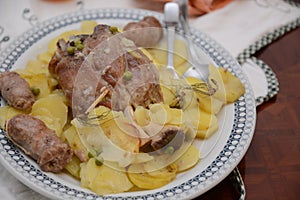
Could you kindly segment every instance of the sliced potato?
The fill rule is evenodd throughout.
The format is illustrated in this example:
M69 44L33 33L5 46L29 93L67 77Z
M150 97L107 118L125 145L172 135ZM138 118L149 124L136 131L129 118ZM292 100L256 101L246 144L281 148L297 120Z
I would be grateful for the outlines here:
M104 132L107 136L112 142L114 144L120 148L128 152L133 152L138 153L140 144L139 133L137 129L130 123L126 121L121 118L116 118L116 123L109 128L110 129Z
M200 120L200 110L198 106L192 106L188 107L188 108L184 110L183 114L185 121L185 122L189 127L190 125L192 129L197 130L199 126Z
M48 44L48 52L52 54L54 54L57 49L57 43L59 39L60 39L62 38L58 36L58 37L53 38Z
M156 103L158 104L153 104L149 105L150 113L150 117L152 122L162 125L174 125L181 126L183 122L183 117L182 119L183 113L181 109L171 108L167 105L162 103Z
M37 59L48 66L49 63L53 55L53 54L47 51L45 52L44 52L38 55L37 58Z
M86 123L81 121L77 118L76 118L71 121L71 124L74 126L79 137L81 142L87 151L91 152L93 151L100 152L102 151L102 147L107 144L107 138L103 132L103 131L97 124L93 125L87 124Z
M218 87L217 91L215 92L213 96L218 99L225 103L226 103L226 96L225 83L223 81L222 76L217 67L213 66L214 65L209 65L209 80L213 79L216 83L217 83ZM211 82L210 80L211 84L214 84Z
M218 99L213 96L207 95L199 92L195 92L199 101L199 108L209 113L216 114L220 111L224 104L224 102ZM190 85L200 84L204 84L204 82L194 77L187 77L186 80Z
M195 129L197 133L197 135L195 135L199 138L206 138L208 137L218 130L218 121L216 115L202 111L202 110L196 107L192 107L190 108L185 110L184 113L185 119L187 124L191 124L193 129ZM208 131L209 129L209 133Z
M150 111L141 106L139 106L135 109L134 114L134 118L138 125L143 126L144 126L148 125L151 119L150 116Z
M224 104L225 103L218 99L213 96L208 96L199 94L200 98L199 96L199 105L200 109L201 109L206 112L213 114L215 114L219 113L222 108Z
M25 69L26 71L31 73L34 74L38 74L43 73L41 74L46 74L50 73L48 71L48 64L43 62L44 61L38 60L30 60L26 65Z
M182 40L177 38L174 43L174 67L176 68L182 65L187 61L188 55L188 50L186 44L186 42ZM156 62L165 66L167 65L168 53L167 49L167 45L166 41L163 41L159 43L157 47L152 48L148 49L149 52L153 57Z
M34 103L33 108L39 109L40 108L45 108L49 110L54 117L60 119L62 125L66 125L65 124L67 120L67 115L68 109L64 102L64 97L59 95L60 94L52 94L47 97L39 100Z
M198 149L193 145L190 145L190 146L179 159L174 162L178 167L178 172L181 172L191 168L196 165L199 161L200 157L200 153Z
M188 62L187 61L183 62L183 63L176 66L176 71L179 76L183 76L186 71L191 67L191 64Z
M242 95L245 93L245 88L244 86L238 78L233 75L230 71L224 68L217 68L212 65L209 66L210 75L210 79L214 79L218 84L218 89L214 96L215 97L227 103L231 103L235 101Z
M81 186L87 188L91 189L91 185L97 175L99 170L98 169L95 165L95 158L90 158L88 162L80 164L80 174Z
M174 102L176 98L176 94L174 90L172 88L162 85L160 86L162 91L163 96L164 104L170 105Z
M81 24L81 30L83 33L84 34L92 34L94 30L95 26L96 26L99 24L95 21L90 20L86 21L83 21Z
M63 99L59 94L52 94L44 98L39 99L33 104L31 114L39 118L46 123L47 126L52 129L55 130L57 135L61 136L62 131L67 121L68 109L66 105L64 104Z
M38 60L29 60L26 65L25 68L13 70L16 72L22 77L25 79L28 79L37 74L49 74L48 69L48 65Z
M98 166L96 163L96 159L95 158L91 158L87 163L82 164L80 176L81 178L81 185L90 189L94 192L100 195L118 193L130 190L133 186L133 185L129 180L126 174L127 173L125 173L121 171L117 171L105 165Z
M54 117L50 111L46 108L45 107L41 107L38 109L36 108L31 111L31 115L36 116L46 116L51 118L55 118Z
M73 150L75 154L81 161L85 161L88 160L88 152L82 143L80 138L77 132L75 127L74 126L70 126L69 128L65 130L62 134L62 137L66 139L68 143Z
M112 111L106 107L101 106L96 108L89 114L89 118L92 119L89 123L99 125L108 139L109 139L114 146L128 152L138 152L139 146L140 145L139 132L137 128L130 122L130 120L125 117L122 112Z
M67 104L67 99L62 89L54 89L56 90L52 91L50 96L54 96L59 99L65 104Z
M126 173L119 171L117 171L104 165L102 165L100 170L91 186L92 191L96 192L96 193L101 195L108 194L118 193L130 190L133 186L133 185L129 180Z
M39 90L39 94L37 95L37 99L43 98L48 96L50 93L50 89L48 83L48 76L47 78L46 74L38 74L34 75L28 79L27 80L28 84L29 82L30 87L38 88Z
M65 166L65 169L73 176L78 179L80 178L80 160L75 156L73 156L71 161Z
M218 120L217 122L217 117L213 114L208 113L201 110L200 109L199 124L198 129L203 130L207 130L207 129L215 124L217 124Z
M133 164L135 165L131 165L128 169L128 175L131 182L138 187L144 189L153 189L161 187L167 184L176 178L177 169L177 165L173 164L170 165L161 169L160 169L153 171L147 171L146 166L145 164Z
M167 124L168 120L167 109L166 111L167 107L163 105L165 104L153 104L149 105L150 110L150 114L151 122L158 124L163 125Z
M93 124L97 124L100 125L103 130L107 130L114 122L114 118L118 116L114 116L114 113L108 108L104 106L99 106L91 111L88 116L89 122L89 123Z
M208 129L204 130L198 129L196 135L197 138L203 139L208 138L212 135L217 131L218 131L219 127L218 123L212 123L210 127Z
M225 83L226 97L227 103L231 103L236 101L241 96L245 93L245 88L244 86L238 78L233 75L230 71L226 70L222 69L224 70L219 69L222 71L222 76L223 80Z
M5 125L6 121L7 121L13 117L19 114L25 114L25 112L20 110L18 110L10 106L2 106L4 107L0 107L0 127L3 129L5 129Z

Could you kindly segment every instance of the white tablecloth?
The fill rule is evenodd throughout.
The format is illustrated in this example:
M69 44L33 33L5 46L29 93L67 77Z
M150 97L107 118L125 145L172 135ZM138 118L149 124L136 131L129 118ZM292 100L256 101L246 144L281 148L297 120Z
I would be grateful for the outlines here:
M209 35L225 47L235 57L251 44L267 33L300 17L300 9L289 5L280 0L236 0L227 6L221 9L198 18L191 20L192 27L200 29ZM146 0L112 0L108 1L104 0L91 0L79 1L71 0L67 1L27 0L0 0L0 40L6 36L10 38L8 42L4 41L0 43L0 48L3 50L13 40L36 23L58 15L80 9L121 7L119 8L146 8L153 9L160 4ZM40 195L21 183L0 164L0 199L10 200L14 199L26 200L47 199ZM265 75L254 63L248 62L243 65L245 72L248 76L253 87L256 96L265 95L267 90Z

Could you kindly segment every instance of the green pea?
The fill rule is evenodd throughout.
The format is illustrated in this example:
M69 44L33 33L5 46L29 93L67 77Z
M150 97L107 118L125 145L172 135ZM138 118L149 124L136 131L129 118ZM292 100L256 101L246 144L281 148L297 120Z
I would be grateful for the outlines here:
M88 152L88 156L89 158L93 158L95 156L90 152Z
M132 79L133 75L132 72L128 71L125 71L123 75L124 80L128 81Z
M67 48L67 52L69 55L73 55L75 52L75 47L70 46Z
M74 40L75 47L76 46L80 44L82 44L82 41L81 40L77 38L77 39Z
M80 43L76 45L75 43L75 45L77 49L81 51L84 47L85 46L81 43Z
M99 153L96 151L98 150L92 149L88 152L88 157L90 158L97 157Z
M37 87L33 86L30 88L32 92L35 96L38 96L40 93L40 89Z
M103 158L98 156L95 160L95 164L98 166L102 166L104 161Z
M114 26L110 26L110 28L109 28L111 33L114 34L118 32L118 28Z
M165 153L170 154L174 153L175 150L173 146L168 146L165 151Z

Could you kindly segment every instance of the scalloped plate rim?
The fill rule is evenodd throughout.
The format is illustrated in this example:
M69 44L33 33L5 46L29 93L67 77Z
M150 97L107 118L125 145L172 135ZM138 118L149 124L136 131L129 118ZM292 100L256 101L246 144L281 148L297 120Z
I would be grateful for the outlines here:
M197 176L176 187L160 192L153 193L146 191L140 192L144 194L133 197L145 199L150 198L166 198L175 199L180 197L189 198L193 198L209 190L220 182L234 169L244 156L250 144L254 133L256 116L254 95L248 80L241 70L239 65L233 57L220 45L208 36L198 30L193 29L193 36L195 40L195 44L208 54L215 62L226 66L239 76L246 86L246 94L235 104L234 108L241 108L246 109L245 113L242 110L239 115L244 114L249 118L244 119L249 123L243 125L247 126L247 137L242 136L244 128L233 130L230 135L239 135L239 138L230 142L230 138L226 141L226 145L234 141L240 141L236 144L232 144L235 148L227 158L220 151L219 158L214 160L223 163L222 159L225 159L223 164L219 167L217 162L213 165L217 170L210 166L209 170L200 172ZM122 9L108 8L106 9L96 9L86 10L69 13L49 19L41 23L25 32L18 38L11 42L8 46L0 55L0 70L7 70L27 49L44 36L62 27L78 23L84 19L114 19L118 19L121 15L127 19L137 20L144 16L151 14L162 20L162 13L139 9ZM44 177L45 174L38 169L29 169L25 168L27 159L21 152L12 153L13 150L9 149L10 142L5 139L5 132L1 130L0 139L0 161L10 173L26 185L36 191L50 198L60 198L64 199L68 198L72 199L76 198L80 199L84 197L88 199L119 199L124 197L118 195L98 196L91 192L79 191L66 189L64 186L60 187L55 184L51 185L51 177L49 183L48 179ZM26 170L31 172L37 174L35 178L39 178L38 182L44 182L40 185L36 185L20 172L26 172ZM13 155L23 157L25 162L19 165L19 161L15 160ZM238 154L234 159L233 163L226 162L233 157L235 152ZM28 39L31 37L33 38L33 42L24 43L24 38ZM217 56L212 55L211 49L216 50ZM22 43L25 49L17 50ZM9 161L16 163L13 167ZM215 175L217 179L210 182ZM18 56L11 55L16 51ZM230 165L225 169L224 164ZM240 144L241 139L245 144ZM125 198L132 193L127 193ZM59 20L65 20L64 24ZM34 32L38 35L33 37ZM220 157L221 154L225 157ZM229 150L224 148L222 150Z

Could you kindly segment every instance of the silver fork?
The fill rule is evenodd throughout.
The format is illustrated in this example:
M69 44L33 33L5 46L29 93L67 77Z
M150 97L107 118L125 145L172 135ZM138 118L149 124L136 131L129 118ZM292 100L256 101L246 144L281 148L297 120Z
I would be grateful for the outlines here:
M168 63L166 68L172 73L174 79L184 78L189 76L194 77L200 79L205 82L203 83L192 85L192 89L194 89L194 91L209 95L213 95L218 87L216 82L212 78L209 82L208 77L209 75L208 64L201 63L197 53L189 36L190 32L189 26L187 21L185 22L186 17L187 16L183 17L179 18L179 4L175 2L165 3L164 11L165 17L165 24L167 29L168 49ZM174 68L174 50L175 30L178 24L179 19L183 27L185 25L185 36L189 49L189 56L188 60L192 62L192 67L188 68L186 72L184 72L183 76L179 77ZM187 15L187 10L184 14ZM213 88L212 83L214 86ZM185 7L180 7L183 8Z
M197 53L194 47L190 38L191 34L187 19L187 7L185 1L180 1L181 3L174 2L166 3L164 8L165 20L165 24L167 29L168 49L168 60L167 69L169 69L173 75L174 79L178 79L179 77L175 71L173 59L174 55L174 50L175 30L178 25L179 20L183 28L186 41L189 48L189 61L191 61L193 67L188 68L188 69L183 75L183 77L193 76L202 80L208 84L208 77L209 73L208 68L208 64L200 63L200 59L198 59Z
M184 34L189 48L190 59L193 65L193 67L191 67L184 73L183 77L191 76L199 78L208 83L208 79L209 73L207 64L201 63L193 44L191 38L191 32L190 27L188 21L188 0L175 0L174 2L178 4L179 8L179 20L183 29ZM244 183L240 173L237 167L235 167L235 169L231 172L230 176L230 180L232 180L234 186L238 192L239 192L240 196L239 200L244 200L246 196L246 191Z
M167 29L167 33L168 57L168 62L166 67L172 74L174 79L178 79L180 78L176 72L174 68L174 51L175 31L178 24L179 16L179 9L178 4L171 2L165 4L164 9L165 24Z
M201 60L198 55L198 53L195 48L192 39L191 35L192 37L191 31L188 20L188 1L186 0L175 0L174 2L178 4L180 13L179 18L180 23L183 29L184 34L186 42L187 42L189 53L189 61L190 61L192 65L183 75L184 77L191 76L198 78L202 80L208 84L209 83L208 78L209 74L208 65L209 64L201 62Z

